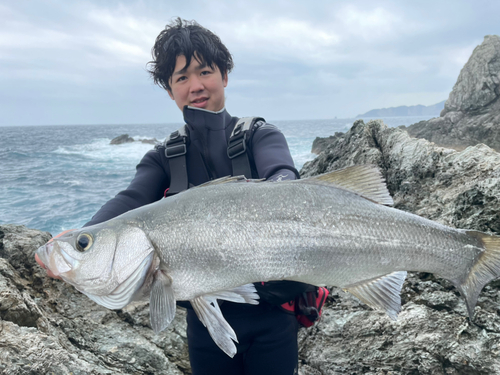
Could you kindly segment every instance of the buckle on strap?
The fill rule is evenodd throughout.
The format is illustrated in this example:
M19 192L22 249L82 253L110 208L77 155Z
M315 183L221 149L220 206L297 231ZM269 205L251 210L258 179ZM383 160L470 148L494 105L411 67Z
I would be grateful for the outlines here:
M171 158L181 156L186 154L187 153L187 149L186 144L179 144L177 145L170 145L165 148L165 155L167 158Z
M187 136L181 135L179 131L174 131L170 136L168 140L165 145L165 157L170 158L181 156L187 154L187 149L186 142Z
M239 131L237 136L230 140L228 144L227 152L228 158L232 159L246 152L246 132L243 132Z

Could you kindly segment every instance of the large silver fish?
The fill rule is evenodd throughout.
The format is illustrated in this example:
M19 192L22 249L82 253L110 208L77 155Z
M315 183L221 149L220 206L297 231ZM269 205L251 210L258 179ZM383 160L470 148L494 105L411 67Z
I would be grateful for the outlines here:
M383 310L394 320L401 309L400 292L407 271L423 271L433 273L451 281L465 298L471 319L478 296L484 285L500 275L500 237L480 232L454 229L420 217L385 206L393 203L378 169L370 166L356 166L303 180L275 182L248 182L239 178L224 178L131 211L106 222L66 233L38 249L37 256L49 270L101 305L113 309L122 308L133 300L149 298L152 328L158 332L168 326L174 317L178 300L189 300L219 347L230 356L234 356L236 335L222 315L215 300L219 299L258 304L258 297L251 283L272 280L294 280L316 285L340 286L350 292L372 307Z

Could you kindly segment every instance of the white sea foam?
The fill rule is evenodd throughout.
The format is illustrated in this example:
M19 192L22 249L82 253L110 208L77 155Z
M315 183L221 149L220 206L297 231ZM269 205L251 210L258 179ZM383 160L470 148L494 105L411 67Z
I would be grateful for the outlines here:
M101 139L103 138L94 140L90 143L70 146L62 146L57 148L54 153L58 154L80 156L94 161L115 162L133 162L138 163L145 154L154 147L153 145L140 142L133 142L116 145L110 145L110 139ZM152 137L143 137L143 139L150 138Z

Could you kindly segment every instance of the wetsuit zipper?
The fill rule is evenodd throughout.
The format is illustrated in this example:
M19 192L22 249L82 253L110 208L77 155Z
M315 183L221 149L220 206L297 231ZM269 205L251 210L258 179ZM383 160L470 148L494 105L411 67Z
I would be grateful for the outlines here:
M210 180L213 180L218 177L214 167L211 159L210 156L208 144L208 133L206 138L202 140L203 147L202 158L205 165L206 170Z

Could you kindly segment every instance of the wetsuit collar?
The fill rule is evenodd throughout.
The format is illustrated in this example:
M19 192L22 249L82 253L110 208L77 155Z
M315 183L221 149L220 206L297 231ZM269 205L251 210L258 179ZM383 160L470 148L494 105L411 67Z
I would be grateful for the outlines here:
M183 111L184 121L191 127L200 131L203 126L211 130L218 130L225 129L231 122L232 118L225 108L221 109L220 111L216 112L194 107L184 106Z

